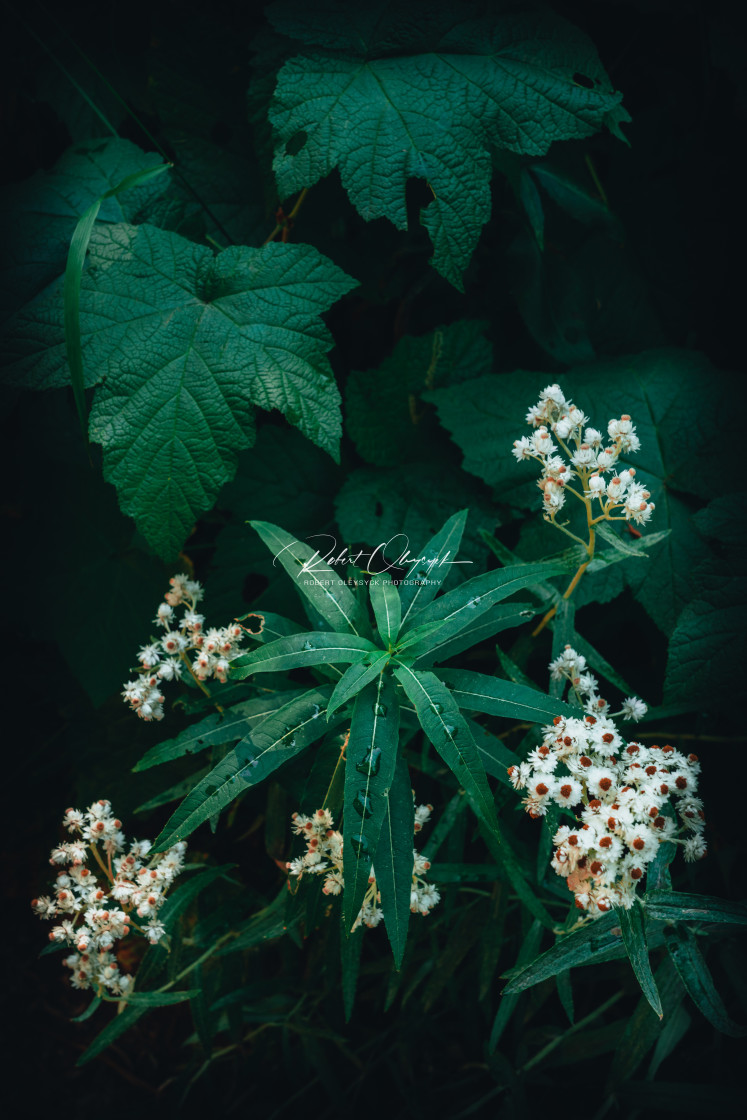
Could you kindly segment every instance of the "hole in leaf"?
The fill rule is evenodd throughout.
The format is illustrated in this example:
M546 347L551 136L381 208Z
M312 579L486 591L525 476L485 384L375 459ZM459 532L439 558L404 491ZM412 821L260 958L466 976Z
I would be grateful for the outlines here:
M595 83L591 78L586 75L579 72L573 73L573 79L574 83L585 88L593 88Z
M243 624L244 626L250 633L255 634L261 633L265 622L264 616L257 614L250 614L244 619Z
M294 156L303 149L308 139L308 133L304 130L300 130L288 139L285 146L285 153L290 156Z

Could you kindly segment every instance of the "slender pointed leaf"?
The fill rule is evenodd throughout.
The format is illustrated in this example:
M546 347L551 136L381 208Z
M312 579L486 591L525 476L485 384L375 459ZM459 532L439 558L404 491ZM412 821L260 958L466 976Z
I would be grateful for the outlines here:
M605 953L612 949L624 951L621 932L617 913L612 912L568 934L561 935L552 947L525 967L515 973L504 990L504 994L517 993L535 985L565 969L588 963Z
M402 627L406 624L411 617L433 600L450 571L450 566L457 556L468 514L468 510L462 510L450 517L444 525L429 541L422 550L422 554L413 561L399 587L402 610Z
M727 900L715 897L668 890L655 889L647 891L643 900L645 908L650 918L666 921L697 921L706 923L747 924L747 903Z
M96 1037L76 1062L76 1067L81 1067L97 1057L128 1030L144 1015L148 1012L149 1008L143 1005L136 1006L127 1006L121 1013L116 1015Z
M360 603L343 579L320 558L319 551L300 541L279 527L268 522L250 521L252 526L292 579L299 594L306 597L312 605L337 633L368 634L368 620Z
M480 820L479 828L484 841L493 859L509 881L520 900L529 912L547 928L552 929L555 924L547 910L534 893L528 882L510 842L499 826L497 833L489 831Z
M376 859L376 853L388 803L387 799L394 777L399 742L399 703L390 672L382 674L358 694L353 712L346 754L344 796L343 849L345 889L343 896L343 937L347 935L360 910L367 887L372 864Z
M387 572L371 578L369 585L369 592L378 630L382 640L385 644L392 646L396 641L401 622L401 601L399 592L392 582Z
M507 747L496 736L468 717L465 718L478 749L479 756L487 773L496 778L505 786L514 789L507 772L510 767L521 763L521 758Z
M636 899L631 909L619 908L617 912L627 954L643 994L658 1017L663 1018L662 1003L651 968L645 930L645 914L640 902Z
M224 758L190 793L172 815L154 845L154 850L160 851L191 834L199 825L221 810L249 787L257 784L289 759L294 757L328 730L325 714L331 686L326 686L321 689L313 690L270 717L265 728L261 725Z
M572 717L578 712L562 701L526 686L495 677L460 669L445 669L438 674L448 686L455 702L462 708L505 718L537 723L550 721L556 716Z
M731 1019L715 986L710 972L699 948L693 932L686 926L678 925L665 930L665 942L670 955L689 995L701 1013L717 1030L732 1037L742 1037L747 1035L747 1027L737 1024Z
M223 713L215 713L188 728L177 736L150 749L132 769L136 772L182 757L187 754L194 754L205 749L242 738L252 726L265 719L267 715L281 707L292 698L302 695L303 689L264 697L255 697L232 707Z
M370 662L361 662L350 666L337 683L331 697L327 712L327 719L340 707L359 693L378 676L383 672L390 656L386 651L379 651L371 657Z
M71 1022L79 1023L85 1021L91 1017L102 1003L101 997L94 996L86 1009L79 1015L71 1019Z
M190 1000L200 993L198 988L190 990L157 992L134 992L127 997L126 1003L131 1006L148 1008L172 1005Z
M406 944L410 913L410 900L412 884L413 855L414 807L408 769L402 757L397 760L391 786L386 799L386 808L378 845L375 869L377 886L381 894L381 903L388 935L392 949L396 968L400 969Z
M433 673L414 670L401 664L394 672L414 706L424 732L455 775L459 783L473 799L478 814L492 832L497 834L498 826L493 797L470 730L455 701L445 684Z
M377 652L377 648L368 640L352 634L323 632L309 632L278 639L239 656L230 664L233 678L240 679L261 672L284 672L291 669L336 662L359 662L365 660L370 653Z
M497 604L474 624L464 627L456 636L443 638L439 637L427 642L428 651L418 655L415 665L419 668L445 661L486 639L492 637L505 630L526 624L537 614L537 610L529 603ZM416 651L410 650L410 657Z
M472 624L497 603L518 591L546 578L563 573L567 570L566 565L550 561L544 561L533 564L518 565L489 572L473 577L417 613L413 626L443 620L444 625L438 636L442 642Z
M144 184L170 169L172 165L161 163L155 166L131 173L93 202L78 220L70 243L63 286L65 344L75 402L83 434L87 439L87 414L85 396L86 385L83 364L79 306L81 280L92 232L102 204L106 200L124 191Z

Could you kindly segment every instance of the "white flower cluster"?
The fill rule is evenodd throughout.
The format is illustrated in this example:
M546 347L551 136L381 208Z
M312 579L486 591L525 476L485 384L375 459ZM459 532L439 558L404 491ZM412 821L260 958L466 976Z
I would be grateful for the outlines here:
M292 828L295 833L304 836L307 846L306 854L286 864L290 875L300 879L304 873L325 875L323 894L339 895L344 888L343 867L343 837L341 832L334 830L332 814L326 809L319 809L310 817L296 813L292 815ZM433 885L426 882L424 877L432 864L413 848L413 867L410 906L411 912L427 915L440 899L440 895ZM361 924L371 928L377 926L385 916L381 908L381 899L372 864L370 871L367 891L360 911L352 928L356 930ZM429 819L433 806L421 805L415 808L414 832L418 832Z
M136 929L155 945L166 932L157 915L165 900L166 892L183 867L187 844L183 842L145 862L152 843L148 840L134 841L127 847L120 820L114 817L109 800L100 800L91 805L86 812L68 808L62 821L66 829L80 837L52 849L50 864L59 869L53 895L32 900L32 908L44 919L61 918L49 934L49 941L69 944L77 950L63 961L72 973L71 982L75 989L96 989L99 995L105 989L115 996L125 995L132 988L133 977L121 972L113 948L116 942ZM99 868L94 871L85 865L91 854ZM146 920L144 925L139 924L133 915Z
M544 728L543 743L529 754L527 761L508 768L509 777L515 788L528 790L522 802L533 819L545 815L551 802L574 813L576 824L560 826L553 838L556 848L551 862L554 871L565 878L578 908L595 917L618 905L628 909L634 902L636 888L663 840L671 840L683 847L685 860L693 861L706 855L704 806L696 794L700 765L696 754L685 756L670 745L647 747L636 742L625 743L608 713L608 703L598 697L596 682L587 669L585 660L569 646L550 666L554 678L568 678L579 699L586 697L579 718L555 717L554 724ZM624 702L621 716L638 719L646 712L643 702L632 697Z
M122 695L136 713L145 720L162 720L164 696L161 690L163 682L181 678L184 667L201 683L212 676L222 683L226 681L231 661L241 652L238 647L243 631L238 623L223 628L204 630L205 617L195 610L204 593L201 584L183 573L170 578L171 590L166 593L153 621L167 632L159 639L153 639L139 650L138 656L141 666L138 677L126 683ZM178 608L185 609L180 620L175 614ZM191 662L188 656L189 652L196 654Z
M629 415L610 420L607 427L609 445L603 446L604 437L601 432L587 425L589 418L566 397L558 385L554 384L543 389L538 403L528 410L526 420L535 430L531 436L514 441L513 453L517 460L534 459L541 464L542 474L538 484L543 493L545 516L551 521L564 506L567 492L572 492L582 500L597 499L601 504L601 519L610 519L614 511L618 511L617 518L644 524L648 522L655 507L646 488L635 480L636 472L633 468L623 470L606 480L604 475L616 468L620 456L640 450L640 443ZM578 476L583 494L567 485ZM560 456L553 435L565 457Z

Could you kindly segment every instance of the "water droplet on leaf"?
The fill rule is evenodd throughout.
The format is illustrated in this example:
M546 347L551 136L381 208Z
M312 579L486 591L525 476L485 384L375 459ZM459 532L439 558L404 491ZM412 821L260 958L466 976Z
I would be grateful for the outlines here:
M372 815L372 811L370 807L370 799L365 792L362 791L358 793L353 801L353 809L362 817L367 818Z
M381 749L377 747L373 747L355 767L358 772L364 774L370 774L375 776L378 772L380 767L380 761Z

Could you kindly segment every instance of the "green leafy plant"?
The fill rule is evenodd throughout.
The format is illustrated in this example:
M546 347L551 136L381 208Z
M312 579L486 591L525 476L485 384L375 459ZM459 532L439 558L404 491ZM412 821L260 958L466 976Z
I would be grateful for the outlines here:
M25 717L24 738L9 740L18 848L13 891L55 922L44 957L11 969L26 1085L52 1076L58 1103L80 1110L79 1063L90 1094L124 1112L259 1108L271 1120L312 1108L322 1118L380 1109L407 1116L525 1115L556 1107L569 1083L593 1086L582 1103L594 1117L735 1112L747 987L738 938L747 920L735 756L745 740L736 699L745 652L740 467L739 309L723 261L741 205L731 157L743 96L729 13L662 0L540 5L530 0L416 4L276 1L121 13L120 26L80 7L60 17L33 1L10 13L4 210L8 216L2 304L7 461L19 468L2 510L8 532L9 708ZM108 803L124 816L157 840L125 842ZM40 873L50 849L60 876L50 892ZM38 926L18 938L36 954Z

